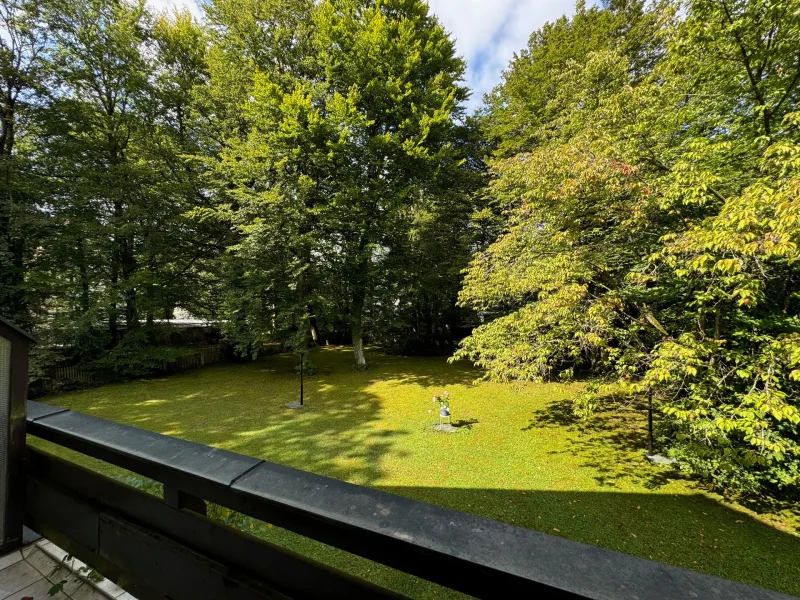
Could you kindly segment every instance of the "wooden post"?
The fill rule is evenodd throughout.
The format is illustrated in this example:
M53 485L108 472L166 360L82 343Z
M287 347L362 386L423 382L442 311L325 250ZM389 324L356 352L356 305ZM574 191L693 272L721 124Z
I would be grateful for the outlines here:
M207 504L200 498L186 493L170 485L163 485L164 498L164 502L171 507L179 510L184 509L193 511L204 516L207 516Z
M0 553L5 553L22 545L24 510L24 480L23 464L26 440L25 433L28 377L28 359L30 346L34 340L26 333L0 317Z

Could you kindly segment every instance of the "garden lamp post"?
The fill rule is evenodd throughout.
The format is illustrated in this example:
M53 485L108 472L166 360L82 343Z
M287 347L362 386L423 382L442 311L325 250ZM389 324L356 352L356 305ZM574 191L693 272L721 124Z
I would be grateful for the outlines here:
M304 403L304 388L303 381L304 359L304 352L300 352L300 374L299 372L300 380L300 405L302 406Z
M652 389L648 396L648 456L652 456L654 454L653 447L653 417L652 394Z
M650 389L648 396L648 448L646 458L652 463L663 465L674 465L677 461L673 458L654 453L653 432L653 391Z
M25 435L28 371L28 358L30 346L34 341L28 334L0 317L0 553L5 553L21 545L23 536L24 489L22 468L25 448Z
M284 405L287 408L294 409L298 409L304 407L304 384L303 380L304 362L304 352L300 351L300 367L299 371L300 383L300 397L299 402L291 402Z

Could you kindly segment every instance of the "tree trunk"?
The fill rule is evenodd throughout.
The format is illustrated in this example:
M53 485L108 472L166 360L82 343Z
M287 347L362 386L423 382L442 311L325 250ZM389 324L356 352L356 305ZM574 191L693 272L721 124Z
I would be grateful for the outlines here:
M138 318L137 295L137 291L132 282L136 269L136 261L133 252L133 240L126 238L123 243L123 251L121 263L124 288L125 306L126 326L128 331L138 328L139 323Z
M117 302L118 285L120 278L120 270L122 250L121 243L121 238L118 232L115 231L112 236L112 243L110 277L112 297L109 308L109 328L110 346L113 348L119 342L118 327L118 318L119 314ZM121 219L123 207L120 201L114 201L114 221L115 227L119 227L118 223Z
M117 305L116 301L112 301L109 308L108 315L108 327L110 342L110 348L116 346L118 339L118 329L117 325L118 313Z
M366 369L366 362L363 349L363 323L364 295L363 290L358 290L354 296L351 318L351 326L354 356L357 369L362 370Z
M364 370L367 366L363 350L363 327L365 302L367 295L367 288L369 261L365 253L367 245L366 240L362 239L359 245L357 259L352 272L351 286L352 292L352 299L350 310L351 329L355 359L355 365L358 370Z
M90 309L90 289L86 259L85 245L83 239L79 239L77 246L77 256L79 276L80 292L80 305L82 314L86 315Z
M352 336L353 342L353 348L355 359L357 369L362 370L366 369L366 362L363 349L363 336L360 324L357 328L354 323Z
M14 231L13 214L13 202L11 162L14 143L14 127L15 123L14 98L9 95L3 99L4 108L2 112L2 128L0 134L0 163L3 169L2 177L4 185L0 195L0 308L4 315L24 327L30 327L28 316L26 297L23 289L24 279L24 261L25 239Z
M315 346L319 343L319 335L317 321L313 311L313 307L309 304L307 307L307 313L309 316L309 324L308 322L311 338Z

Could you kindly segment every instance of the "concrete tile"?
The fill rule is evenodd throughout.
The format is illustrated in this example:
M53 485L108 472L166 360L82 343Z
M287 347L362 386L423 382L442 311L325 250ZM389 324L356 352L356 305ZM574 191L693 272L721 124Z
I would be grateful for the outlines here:
M117 598L123 595L126 592L109 579L105 578L97 582L92 582L97 588L112 598Z
M74 558L66 561L67 552L48 540L41 539L25 548L25 559L20 549L0 558L0 600L19 600L27 595L37 600L70 600L107 600L111 599L136 600L132 595L127 593L111 581L105 578L99 581L87 581L89 570L79 570L86 564ZM47 593L53 585L64 581L62 592L51 598Z
M19 549L14 551L1 557L0 558L0 570L4 569L22 560L22 555Z
M0 571L0 598L9 598L17 592L40 580L44 579L41 573L25 561L21 560L20 561Z
M50 556L37 547L37 548L26 557L25 556L25 561L39 571L42 575L47 576L56 571L60 566L60 564Z
M76 570L85 565L80 561L74 558L66 560L69 555L67 552L49 541L45 544L39 544L39 549L58 563L63 564L68 567Z
M49 555L53 558L58 562L62 562L68 555L68 553L48 540L44 540L37 544L38 548Z
M52 596L47 595L53 584L45 579L40 580L26 587L3 599L4 600L20 600L28 596L34 600L69 600L68 596L59 591Z
M74 557L65 563L65 564L75 572L79 573L82 575L87 576L91 568L81 561Z
M37 545L34 543L24 546L21 550L23 558L27 558L27 556L31 554L35 549L36 551Z
M84 584L85 580L74 573L72 570L62 566L52 573L47 576L51 583L55 584L63 582L62 590L68 595L70 595L76 590Z
M85 584L69 595L73 600L108 600L109 597L88 583L83 583Z

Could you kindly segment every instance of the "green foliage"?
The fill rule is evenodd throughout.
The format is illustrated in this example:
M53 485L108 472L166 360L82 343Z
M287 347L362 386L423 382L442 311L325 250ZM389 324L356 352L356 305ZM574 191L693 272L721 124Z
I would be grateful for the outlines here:
M687 4L685 17L674 19L671 5L622 10L613 5L549 26L532 38L537 56L562 56L555 40L579 34L587 17L615 23L597 47L566 46L582 60L567 56L560 73L547 73L548 93L533 112L514 112L527 126L517 148L501 144L492 165L491 196L504 211L502 234L471 262L459 300L491 318L464 341L455 356L474 359L492 378L537 380L592 371L618 381L629 394L652 394L671 431L671 449L685 467L730 492L796 491L800 485L800 418L797 383L800 352L797 256L800 148L798 130L800 16L785 2L695 0ZM540 68L524 57L515 61L495 97L522 97L529 71ZM504 137L505 109L490 103L484 124L499 137ZM596 393L576 398L575 411L586 418L598 406ZM540 70L529 84L534 87L546 77ZM615 27L620 27L622 44L613 43Z
M0 105L0 312L21 326L30 327L36 323L36 309L41 307L42 295L41 282L26 282L27 271L38 266L42 242L47 236L48 219L41 209L41 194L49 191L51 185L36 174L37 153L31 143L31 137L36 128L35 119L48 83L48 63L51 57L49 34L44 14L49 3L29 0L4 0L0 5Z
M55 347L71 360L131 377L151 373L178 355L148 336L152 323L181 309L217 320L240 355L255 357L270 343L304 351L324 341L352 340L357 370L366 368L364 342L379 342L395 353L446 354L473 324L454 356L475 361L491 379L536 381L598 374L634 396L653 394L684 465L724 488L794 491L800 471L798 205L800 170L800 15L790 0L691 0L687 3L610 0L549 24L533 34L475 118L464 118L464 66L450 37L422 0L212 0L201 23L184 12L157 14L135 0L7 0L0 9L0 311L35 331L44 348L33 360L35 379ZM574 412L585 418L600 407L597 391L588 390L574 401Z
M603 2L603 6L592 5L588 8L583 0L576 2L576 13L570 18L564 16L532 33L527 46L516 55L502 75L502 83L486 96L482 114L483 132L492 144L496 155L507 157L528 149L546 138L548 125L555 121L564 108L551 100L558 94L561 81L559 74L575 63L582 63L593 53L608 50L618 51L625 59L633 76L637 78L647 74L663 49L654 32L662 15L661 11L645 9L646 3L636 0Z
M4 292L14 292L0 299L0 312L34 328L41 344L65 348L71 359L87 362L100 358L120 341L120 322L132 333L142 321L170 317L178 306L203 314L206 297L198 286L206 276L198 266L215 254L218 229L185 218L186 211L207 204L193 156L202 148L192 96L205 77L205 34L188 14L154 15L141 2L108 0L77 2L55 0L32 7L22 2L8 4L3 40L13 40L19 68L12 86L19 111L10 117L18 135L6 164L13 172L14 185L37 191L33 204L18 201L10 241L15 249L4 277ZM17 243L16 228L26 224L25 241ZM12 190L21 200L28 192L21 188Z
M317 374L317 365L315 361L311 358L310 354L306 354L303 363L302 371L303 375L308 376L312 376ZM299 363L295 368L295 371L299 376L301 368Z
M211 519L244 532L251 533L257 523L256 519L213 503L207 503L207 516Z
M115 478L119 479L123 483L144 492L158 497L163 498L163 485L155 480L137 475L131 474L128 472Z
M434 312L445 312L455 297L458 272L466 263L469 213L468 190L476 184L471 169L463 166L468 128L456 125L467 92L459 83L465 66L455 55L453 43L423 3L416 0L376 2L337 0L319 3L289 2L250 8L223 1L215 2L209 12L218 22L208 100L235 104L239 121L227 131L214 171L219 194L229 200L221 204L213 217L229 223L236 234L224 264L226 288L223 312L228 316L228 334L246 354L263 339L319 335L320 329L342 331L353 338L357 364L364 367L363 339L371 330L388 339L407 322L414 307L432 303ZM426 293L436 294L440 281L427 281L418 257L433 265L442 251L420 240L439 216L461 247L448 274L446 299L427 300ZM291 45L286 56L276 61L260 27L270 22L274 37ZM242 69L234 87L229 79L236 68Z
M461 274L479 233L471 217L481 204L472 194L482 183L481 141L473 122L464 118L463 61L456 56L453 41L421 0L268 0L215 0L200 22L186 12L156 13L141 0L50 0L42 3L14 0L0 6L0 105L3 129L0 138L0 313L35 331L42 345L60 348L71 361L108 367L133 360L126 373L147 373L162 355L122 337L156 320L173 318L177 310L217 320L239 355L256 357L267 343L290 343L299 335L303 346L351 338L361 368L365 341L384 343L398 352L448 353L472 311L455 306Z
M166 364L176 360L186 353L187 349L165 346L151 345L143 331L137 330L127 334L119 344L96 360L91 362L88 366L105 374L112 374L113 379L123 379L147 376L163 371Z
M435 405L436 403L440 411L445 409L449 415L450 411L450 397L449 392L446 390L439 394L434 394L432 401Z

